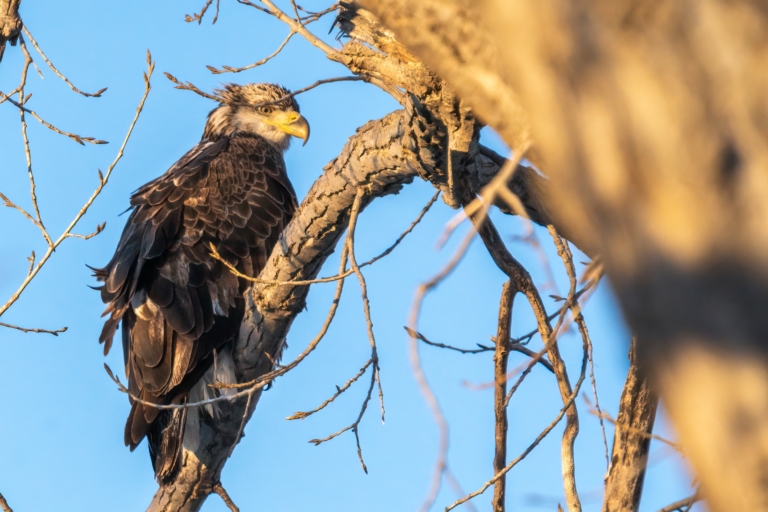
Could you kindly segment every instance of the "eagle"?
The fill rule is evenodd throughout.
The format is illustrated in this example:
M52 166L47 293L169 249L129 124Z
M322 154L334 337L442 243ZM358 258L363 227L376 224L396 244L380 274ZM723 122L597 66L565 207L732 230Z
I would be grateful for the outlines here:
M258 276L282 232L297 208L296 194L288 178L283 155L288 148L292 136L308 141L310 129L290 91L276 84L260 83L243 85L228 84L214 91L220 104L209 113L201 140L163 175L139 188L130 198L130 214L113 257L105 267L93 269L106 310L102 316L107 316L99 341L107 355L119 324L131 407L124 431L124 442L133 451L146 436L157 481L170 481L180 469L186 431L188 444L195 444L197 422L202 414L216 415L215 407L159 409L141 402L164 405L190 403L220 393L206 384L216 381L236 382L231 352L246 308L243 296L249 284L211 256L210 244L245 276Z

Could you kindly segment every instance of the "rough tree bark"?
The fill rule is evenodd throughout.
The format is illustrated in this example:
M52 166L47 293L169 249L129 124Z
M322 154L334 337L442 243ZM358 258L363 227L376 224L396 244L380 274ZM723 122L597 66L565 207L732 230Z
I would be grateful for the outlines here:
M328 57L347 66L352 72L376 78L375 82L407 108L360 128L313 186L286 230L260 277L273 280L306 280L314 278L335 247L346 227L358 185L366 186L365 205L375 198L397 192L402 185L418 177L429 181L442 191L445 202L455 207L467 202L500 171L506 159L479 144L479 125L471 112L441 80L416 59L369 13L352 4L344 3L337 22L351 40L338 52ZM152 511L197 511L218 482L222 469L242 431L243 419L249 419L261 393L256 391L247 410L245 397L224 405L218 421L202 423L199 446L193 451L185 450L182 470L174 481L159 488L148 510ZM239 383L251 381L273 370L272 358L278 356L293 319L304 307L308 286L256 284L249 295L246 315L234 353ZM533 221L543 225L554 224L564 232L568 229L552 216L550 182L531 168L519 164L507 186L521 198ZM499 202L498 206L507 213L512 213L506 204Z
M6 43L10 41L11 45L15 45L20 32L22 28L22 21L19 15L18 11L21 0L0 0L0 63L2 60L5 49Z
M482 119L496 128L512 148L530 133L537 149L537 161L551 178L558 214L573 231L583 234L600 253L628 321L642 342L641 357L646 358L713 511L768 510L768 342L768 316L763 311L768 299L768 129L768 13L764 2L715 0L646 2L639 0L569 2L565 0L421 0L362 0L416 57L445 79ZM502 99L518 97L528 116L521 116L517 101L508 106Z
M358 186L365 185L367 194L365 205L375 198L394 193L432 166L431 152L435 149L429 137L419 126L424 121L411 110L395 112L378 121L370 122L348 141L340 155L326 167L325 173L313 186L277 245L260 277L273 280L306 280L315 278L323 263L333 252L348 223L350 211ZM158 490L148 510L154 512L198 510L216 483L235 443L244 415L249 418L259 397L256 393L249 412L245 410L245 398L221 404L222 414L215 422L202 422L199 447L193 452L185 450L182 470L176 479ZM304 308L309 286L256 284L248 296L247 313L235 351L238 382L248 382L273 370L271 359L279 354L284 340L296 315ZM474 168L478 171L469 180L481 188L498 172L500 166L478 152ZM529 184L522 178L540 179L533 173L516 176L515 186L525 190Z
M620 408L616 421L613 448L609 472L607 477L602 512L635 512L639 510L651 441L651 437L658 403L658 398L652 389L647 377L640 367L637 354L637 340L633 337L629 354L630 365L620 402Z
M349 140L340 156L327 167L324 175L315 183L287 228L260 277L275 280L306 280L315 278L325 260L333 251L348 222L350 210L359 185L367 186L368 200L396 192L418 175L416 168L419 164L414 147L408 147L405 135L412 117L399 110L381 120L366 124ZM304 307L309 286L272 286L256 284L248 296L248 310L235 351L238 382L250 381L272 370L272 361L281 351L284 340L294 318ZM252 401L251 411L245 411L245 399L240 399L224 406L224 416L215 422L202 422L199 448L194 453L186 450L180 475L170 484L158 489L149 511L197 511L217 481L237 437L243 417L251 414L257 400Z

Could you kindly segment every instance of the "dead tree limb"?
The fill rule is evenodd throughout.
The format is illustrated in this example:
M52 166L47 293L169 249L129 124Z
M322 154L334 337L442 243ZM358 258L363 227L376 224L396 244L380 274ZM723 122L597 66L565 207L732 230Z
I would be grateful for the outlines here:
M479 126L468 108L425 66L407 55L393 38L374 36L374 21L363 19L356 7L340 15L340 23L352 40L339 51L316 44L331 59L343 64L356 74L372 77L370 82L390 93L407 108L361 127L313 186L275 248L259 278L268 282L256 283L246 298L246 314L234 352L238 382L245 383L262 377L272 371L281 353L286 335L295 317L304 307L309 284L284 285L284 281L305 281L314 279L325 261L333 252L348 223L351 209L359 187L366 187L366 193L362 208L375 198L394 193L417 177L428 180L441 190L447 203L456 206L473 196L500 171L500 157L478 145ZM247 395L249 399L220 403L222 413L215 423L201 420L198 446L193 450L184 450L182 468L175 480L159 488L149 509L153 512L166 510L197 511L218 481L222 470L261 394L259 389ZM546 202L545 180L532 169L520 166L509 186L529 202L533 211L549 211L540 206ZM268 1L269 12L281 19L287 17ZM373 50L367 45L384 47L391 52ZM572 396L567 409L571 425ZM306 37L305 33L289 22L290 27Z
M579 430L578 411L572 401L573 392L565 364L561 356L557 342L557 330L553 331L539 293L526 269L510 254L489 217L480 222L473 216L476 229L497 266L510 278L517 290L526 296L536 317L541 337L548 348L547 352L554 370L567 419L561 445L562 471L566 501L569 512L581 512L581 505L576 486L575 476L574 443ZM567 300L574 300L572 295ZM587 349L585 340L585 355Z
M639 365L637 350L637 341L633 337L629 354L630 365L625 385L622 393L615 431L611 465L607 478L602 512L635 512L639 510L651 439L658 401L645 374Z
M508 346L504 341L510 338L512 311L514 298L517 293L514 283L510 280L503 285L500 303L495 353L493 358L495 383L494 390L495 436L495 453L493 462L494 474L500 473L506 467L507 439L508 425L506 397L507 381L506 375L509 351ZM492 500L492 508L494 512L504 512L505 508L506 488L506 475L504 475L494 483L494 494Z
M365 186L367 193L363 208L374 198L398 192L403 185L412 181L419 174L418 138L409 137L413 116L399 111L362 127L348 142L339 156L325 168L325 172L314 184L275 248L266 267L260 276L273 281L306 280L315 278L325 261L333 252L348 223L350 211L359 187ZM238 382L248 382L273 370L273 356L281 353L285 337L296 315L303 310L309 286L256 284L247 297L247 311L235 351ZM260 395L257 391L247 412L243 401L223 404L224 415L216 422L201 422L200 444L194 452L185 450L183 466L175 481L158 489L149 511L174 510L197 511L216 483L238 433L243 416L249 417Z

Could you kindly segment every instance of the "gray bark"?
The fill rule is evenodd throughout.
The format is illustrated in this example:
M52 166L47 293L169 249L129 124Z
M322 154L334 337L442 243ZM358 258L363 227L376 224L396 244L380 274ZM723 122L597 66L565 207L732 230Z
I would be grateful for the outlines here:
M553 205L572 231L583 234L601 255L629 324L643 342L639 352L647 360L713 511L768 510L768 343L768 317L764 311L768 298L768 121L768 10L763 2L714 0L677 2L529 0L362 0L413 54L443 78L481 118L496 128L512 147L529 132L535 141L537 161L552 179ZM499 96L518 98L528 115L520 116L518 104L507 106Z

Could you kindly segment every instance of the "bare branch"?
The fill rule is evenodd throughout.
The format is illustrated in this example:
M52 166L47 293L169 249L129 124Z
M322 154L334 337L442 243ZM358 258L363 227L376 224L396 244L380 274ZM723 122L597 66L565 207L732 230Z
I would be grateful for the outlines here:
M195 13L193 16L185 15L185 22L192 22L197 21L199 25L206 12L210 6L213 0L206 0L206 2L199 13ZM212 22L212 24L215 24L218 18L219 14L219 6L220 0L216 0L216 12Z
M587 354L585 350L582 364L580 376L575 385L573 393L567 399L556 417L518 457L506 465L503 470L495 475L478 490L460 499L445 508L445 512L452 510L462 504L483 493L500 478L525 458L555 427L566 413L566 410L570 408L579 392L586 374L587 358Z
M494 475L501 472L506 465L507 437L508 423L506 401L506 378L508 354L508 350L504 343L497 343L494 355L494 375L496 384L494 388L495 440L495 452L493 462ZM497 334L497 340L506 340L510 338L511 323L514 298L518 291L514 284L512 280L504 284L500 301ZM494 493L491 504L493 512L504 512L505 508L506 474L495 482Z
M86 97L99 97L108 89L105 87L93 93L88 93L79 89L66 78L53 64L44 53L25 25L23 30L33 46L53 72L69 86L73 91Z
M240 512L240 510L231 499L227 492L223 486L219 481L212 488L213 492L219 495L230 510L232 512ZM218 8L218 1L217 6Z
M27 333L31 332L36 333L44 333L51 334L57 337L59 333L66 332L68 328L66 327L54 330L43 329L39 328L26 328L0 322L0 326L15 329Z
M12 508L10 506L7 501L1 493L0 494L0 510L1 508L3 512L13 512ZM0 53L1 51L3 49L0 49ZM1 43L4 44L4 41Z
M694 504L702 499L702 497L698 491L694 494L686 498L679 500L668 505L659 510L658 512L688 512L693 504Z
M279 54L297 32L291 31L289 33L279 46L273 53L258 61L240 68L236 68L224 65L221 70L209 65L205 67L214 74L221 74L229 72L237 73L260 66L264 64Z
M262 3L267 6L267 9L259 8L274 16L279 20L288 25L292 30L301 34L311 44L327 54L332 54L337 52L335 50L309 31L305 27L300 20L295 20L277 7L271 0L261 0ZM254 7L258 7L249 2L238 0Z
M61 130L43 119L35 112L26 108L22 104L15 101L0 90L0 97L3 101L7 101L14 105L21 110L30 114L42 124L51 130L67 137L82 145L86 142L93 144L107 144L107 141L96 139L92 137L87 137L68 132Z
M602 508L602 512L637 512L640 506L652 435L658 402L658 398L645 374L641 369L638 354L637 339L633 337L630 345L629 356L630 365L620 400L618 419L615 421L603 411L595 410L590 412L608 420L616 426L613 445L612 463L606 478L605 492ZM668 441L657 436L658 441L670 444ZM673 448L679 450L678 446L673 444Z
M569 402L572 391L565 364L560 355L556 336L554 336L541 298L528 272L512 256L506 248L489 218L482 219L481 212L470 216L483 241L497 266L513 280L516 286L527 298L537 319L542 340L548 340L548 354L554 369L563 403ZM562 467L567 505L570 512L577 512L582 510L575 483L575 466L573 458L573 447L579 428L577 411L574 404L566 409L567 422L562 441ZM589 351L585 340L584 351L586 360ZM575 289L566 303L573 301Z
M474 354L495 351L496 337L490 338L494 343L494 348L477 343L478 349L466 349L431 341L421 333L413 331L408 327L404 325L404 329L408 332L409 336L415 337L421 341L427 344L438 348L442 348L455 351L464 354ZM519 343L514 342L507 344L507 350L520 352L530 357L536 357L536 353ZM538 357L536 361L546 367L549 371L554 372L550 362L545 359ZM539 331L535 330L531 336ZM551 318L558 315L553 315Z
M70 233L66 236L73 238L79 238L85 240L87 240L99 234L105 229L106 221L96 226L95 232L85 235Z
M594 370L594 364L592 356L592 341L578 301L570 300L568 303L581 336L588 349L590 368L590 377L596 410L601 413ZM558 233L553 225L549 225L548 228L564 266L570 282L569 297L575 296L577 287L577 277L573 262L573 257L567 243ZM605 452L606 466L606 470L610 470L610 460L606 433L602 415L599 418L602 436Z
M174 76L167 72L164 72L164 75L172 82L176 85L175 89L188 90L194 92L199 95L205 98L218 102L223 101L219 97L206 93L198 88L190 82L183 83L178 79Z
M349 255L350 263L360 282L365 316L371 348L371 363L372 367L371 382L367 394L357 418L352 424L323 439L314 439L310 441L316 446L324 442L328 441L349 430L354 432L356 440L358 456L363 470L367 474L367 468L363 459L359 436L359 425L367 408L367 404L370 400L375 381L379 383L379 394L381 402L382 416L384 422L384 406L379 374L378 357L370 312L366 282L355 259L354 252L354 236L357 219L365 194L365 187L358 187L351 209L347 236L345 244L346 251Z
M222 258L215 247L211 244L211 256L221 262L235 275L240 278L245 279L254 283L274 285L308 285L318 283L324 283L337 281L346 278L354 273L354 269L350 269L334 276L309 280L289 281L280 281L263 279L246 275L237 270L234 265ZM430 200L407 229L399 236L397 240L384 251L373 258L359 265L360 268L370 265L390 254L416 226L431 207L441 192L438 191Z
M373 362L370 358L356 375L350 379L341 387L337 387L337 392L332 396L326 400L319 406L311 411L303 412L297 412L285 419L288 420L304 419L309 416L323 409L342 394L355 382L364 374L367 369Z
M146 99L151 89L150 80L155 65L148 50L147 55L147 62L148 70L144 75L145 89L122 144L115 158L108 168L103 180L101 180L91 196L82 207L58 239L49 246L46 252L31 272L27 276L16 291L0 309L0 317L15 303L29 284L52 255L57 247L67 238L85 214L106 185L113 170L122 157L126 146L145 104Z

